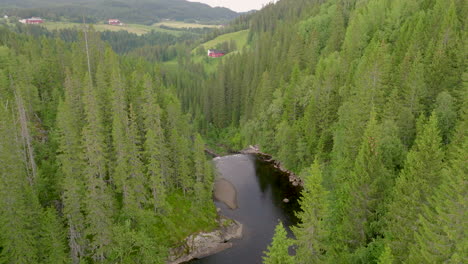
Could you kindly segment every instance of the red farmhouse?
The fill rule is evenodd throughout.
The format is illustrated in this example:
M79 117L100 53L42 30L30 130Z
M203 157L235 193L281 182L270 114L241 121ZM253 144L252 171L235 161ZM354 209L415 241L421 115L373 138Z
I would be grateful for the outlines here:
M119 20L117 19L109 19L108 22L109 25L116 25L120 26L124 24Z
M209 49L208 52L208 56L211 57L215 58L224 56L225 54L225 52L217 50L211 49Z
M40 18L36 17L31 17L33 18L24 19L20 20L21 23L26 24L39 24L44 23L44 20Z

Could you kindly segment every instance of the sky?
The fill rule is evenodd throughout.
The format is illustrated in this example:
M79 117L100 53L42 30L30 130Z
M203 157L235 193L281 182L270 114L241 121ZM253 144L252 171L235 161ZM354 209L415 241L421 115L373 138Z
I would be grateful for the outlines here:
M273 0L189 0L187 1L195 2L199 2L207 4L213 7L218 7L216 6L225 7L238 12L242 12L249 11L253 9L257 9L257 10L261 9L263 5L265 5L270 2L273 2Z

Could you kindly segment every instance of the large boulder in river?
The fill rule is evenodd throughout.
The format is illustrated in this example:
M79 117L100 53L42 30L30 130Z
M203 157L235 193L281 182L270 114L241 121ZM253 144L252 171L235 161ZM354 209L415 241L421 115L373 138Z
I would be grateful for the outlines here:
M230 209L235 209L238 207L237 202L237 192L234 185L229 181L223 178L217 178L215 182L214 191L214 195L217 200L222 202L227 205Z

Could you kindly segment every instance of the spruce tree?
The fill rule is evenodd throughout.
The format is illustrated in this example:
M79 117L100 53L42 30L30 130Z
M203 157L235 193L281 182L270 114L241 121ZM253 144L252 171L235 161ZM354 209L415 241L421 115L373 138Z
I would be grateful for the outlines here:
M73 264L79 263L81 259L85 256L87 243L84 232L85 224L85 217L83 213L84 208L85 184L83 176L83 169L84 163L78 154L82 151L81 147L82 111L83 107L80 98L80 94L77 90L76 80L67 75L65 83L65 99L60 101L57 110L57 119L58 141L59 145L57 158L59 165L62 180L61 185L64 217L67 223L67 232L70 256Z
M279 222L275 229L275 233L272 240L271 244L264 253L263 262L265 264L294 264L294 258L288 254L288 249L292 242L287 236L287 233L282 223L283 222Z
M65 240L66 242L65 230L61 221L54 208L46 208L42 215L41 219L40 242L40 247L41 263L53 263L62 264L71 262L68 255L67 257Z
M86 123L82 132L83 155L84 167L83 173L85 180L86 190L84 199L86 216L86 227L85 231L86 235L90 240L90 253L93 259L97 261L104 261L108 252L108 247L112 240L112 230L113 200L108 186L106 180L108 179L106 150L104 131L101 117L99 113L98 102L95 91L92 85L89 81L89 75L85 75L84 82L84 106Z
M129 172L130 170L128 162L128 157L129 145L127 131L128 133L128 115L124 89L120 74L120 70L118 69L118 65L113 65L111 77L112 107L112 136L113 154L115 161L112 172L112 180L117 187L118 192L123 196L123 206L126 207L131 203L131 191L129 185Z
M433 189L438 187L441 181L440 174L442 173L444 153L441 148L441 140L438 129L437 117L434 113L429 120L418 133L414 147L408 154L405 167L401 172L396 182L396 186L392 195L392 200L389 205L386 220L386 235L394 257L399 261L405 261L408 256L408 248L414 241L414 236L413 231L417 226L418 215L422 212L423 205L427 203Z
M149 76L145 76L143 93L145 100L143 110L145 134L144 149L144 155L146 163L146 171L148 175L151 192L151 203L155 211L163 210L166 205L166 188L169 188L168 179L170 175L169 161L167 157L168 148L166 146L166 142L161 122L161 117L162 111L157 103L157 100L154 87Z
M457 12L456 5L454 0L437 0L430 18L430 23L432 23L432 28L434 36L434 40L433 45L428 45L427 50L427 63L426 72L428 89L426 99L426 104L429 105L434 101L439 93L445 90L450 92L461 88L461 75L463 71L463 61L460 56L463 52L463 41L459 40L462 38L459 22L460 20L457 16Z
M26 173L26 164L23 163L23 153L21 141L19 140L18 129L13 121L12 115L4 102L0 101L0 139L0 177L0 217L0 244L2 249L0 252L0 262L5 263L16 263L20 264L35 263L39 263L38 252L37 235L39 231L37 221L40 215L38 211L39 204L32 187L29 182Z
M327 249L327 229L325 221L328 216L328 194L322 184L322 174L319 162L315 160L314 164L304 172L302 178L304 182L304 188L299 202L302 211L298 212L297 215L301 222L298 226L292 229L296 237L296 241L297 247L295 261L297 263L319 263L324 262Z
M343 223L347 236L346 240L350 249L355 249L363 245L374 237L378 231L373 229L376 223L380 220L378 217L378 209L383 201L388 197L385 197L387 186L391 186L388 180L388 173L384 165L380 146L381 142L381 131L373 111L371 117L367 125L358 155L355 162L354 168L350 175L350 178L346 184L350 185L348 206L344 215Z
M410 245L409 262L414 263L427 263L431 262L440 263L465 263L468 259L465 251L468 241L466 237L466 212L467 196L468 190L466 184L466 177L468 170L466 163L468 156L468 141L464 135L466 134L466 127L461 126L461 141L461 145L453 145L450 156L454 158L448 162L448 167L444 169L440 175L442 183L424 205L419 215L416 230L414 231L415 241Z
M444 144L448 144L455 129L455 125L457 118L457 112L455 109L455 105L454 98L447 92L442 92L437 96L436 103L436 107L434 110L437 116L439 124L439 128Z
M197 196L197 203L201 204L209 202L210 196L205 187L206 185L210 183L206 178L208 172L206 170L206 163L204 150L205 150L204 142L198 133L195 137L194 147L193 151L194 163L195 183L194 188L195 193Z
M382 253L379 257L377 264L393 264L394 262L394 258L393 258L391 250L389 246L387 245L386 244L384 250Z
M133 106L130 103L129 112L129 125L127 129L128 144L127 153L126 155L128 156L127 160L129 168L129 182L131 194L130 193L134 212L140 209L144 208L148 201L148 195L146 187L147 180L146 176L144 172L144 166L142 161L142 157L141 142L136 120L137 118L135 114Z

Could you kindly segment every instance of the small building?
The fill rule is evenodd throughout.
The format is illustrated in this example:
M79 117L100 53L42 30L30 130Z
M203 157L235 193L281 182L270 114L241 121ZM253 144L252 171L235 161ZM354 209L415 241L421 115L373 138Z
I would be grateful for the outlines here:
M19 20L20 23L27 24L40 24L44 23L44 20L40 18L36 17L31 17L33 18L23 19Z
M223 51L213 49L209 49L208 52L208 56L211 57L215 58L224 56L226 53Z
M124 24L118 19L109 19L108 22L109 25L114 25L121 26Z

